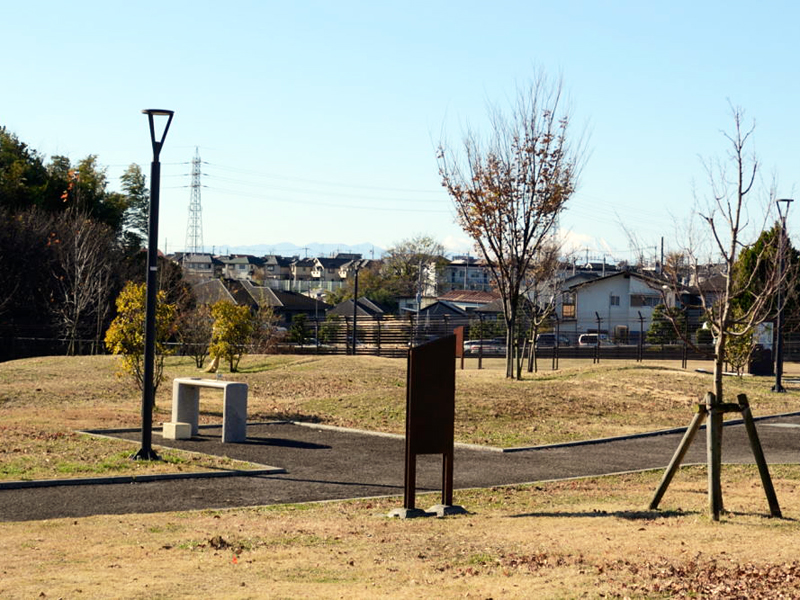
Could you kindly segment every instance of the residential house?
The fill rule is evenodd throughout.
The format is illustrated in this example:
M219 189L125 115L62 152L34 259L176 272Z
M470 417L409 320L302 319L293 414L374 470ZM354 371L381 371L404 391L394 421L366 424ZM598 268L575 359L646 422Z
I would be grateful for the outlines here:
M279 325L286 327L290 325L294 316L298 314L305 314L309 319L322 318L331 307L317 298L312 298L296 292L278 290L268 287L254 285L247 281L229 280L225 282L228 289L238 305L245 305L250 306L251 310L256 311L261 307L270 307L279 319Z
M343 278L341 268L346 264L352 263L354 259L349 257L353 255L347 255L343 257L321 258L313 258L314 264L311 273L311 277L321 283L330 281L341 282L346 278L346 271Z
M292 281L310 281L312 278L312 273L316 265L315 259L311 258L307 258L301 259L295 256L290 265L291 275Z
M637 343L641 331L645 334L651 323L653 310L657 305L666 303L670 307L676 306L676 298L672 291L667 287L664 279L631 271L622 271L573 285L566 289L562 295L560 305L557 312L561 322L561 332L577 340L578 336L585 333L606 333L612 340L630 343Z
M453 290L441 295L436 299L440 302L446 302L455 306L467 313L472 312L496 301L501 298L500 294L492 291L470 290Z
M223 270L222 274L223 278L228 279L252 281L255 277L256 271L261 268L263 264L261 259L251 255L234 255L226 257L219 257L223 264Z
M469 314L467 311L454 303L442 300L437 301L420 310L420 318L434 317L439 318L443 317L461 321L467 321Z
M356 258L352 258L344 263L339 267L339 277L342 282L354 276L356 268L360 270L369 269L381 264L381 260L369 259L361 259L359 255L350 255L352 256L356 256Z
M456 256L444 266L440 275L439 288L440 294L455 290L491 291L492 287L491 272L485 261L466 255L468 256Z
M185 276L196 281L214 279L214 259L210 253L202 253L198 254L183 254L177 259Z
M262 264L259 274L261 280L265 282L274 281L283 281L292 279L292 270L291 266L293 259L284 257L277 255L266 255L261 258Z

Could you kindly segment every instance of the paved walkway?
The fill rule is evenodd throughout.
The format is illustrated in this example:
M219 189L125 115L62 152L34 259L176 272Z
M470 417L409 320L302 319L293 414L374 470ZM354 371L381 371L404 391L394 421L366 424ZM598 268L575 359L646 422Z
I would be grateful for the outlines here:
M0 520L15 521L108 514L140 513L262 505L403 494L404 442L400 438L285 423L249 424L246 444L221 444L219 428L202 428L200 437L186 441L166 441L155 431L152 443L281 467L285 473L224 478L168 480L119 484L96 484L0 490ZM514 452L502 452L462 447L456 447L454 485L458 489L607 474L666 467L683 434L671 433ZM757 428L769 463L800 463L800 416L790 416L760 420ZM729 425L724 428L723 461L727 463L752 463L752 457L743 425ZM417 492L440 490L441 456L423 456L418 459ZM705 430L700 431L683 464L705 463ZM115 435L138 440L139 432Z

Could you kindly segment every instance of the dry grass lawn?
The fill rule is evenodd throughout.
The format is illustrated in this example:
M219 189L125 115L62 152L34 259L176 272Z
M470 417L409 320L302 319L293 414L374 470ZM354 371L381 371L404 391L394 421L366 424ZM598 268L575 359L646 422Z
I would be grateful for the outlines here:
M680 364L609 361L595 366L587 361L562 361L558 372L544 369L517 382L504 379L502 359L484 360L486 368L478 370L473 359L466 370L457 372L456 441L507 447L526 446L620 435L687 425L692 416L691 405L699 401L710 386L710 376L691 369L681 370ZM170 465L135 465L124 459L133 450L124 442L97 442L74 432L78 430L141 426L141 395L129 379L117 376L117 359L109 356L90 357L46 357L0 363L0 434L7 443L0 448L0 479L22 479L84 475L88 473L124 474L162 471ZM384 432L403 433L405 422L405 360L372 357L259 355L244 357L239 374L223 373L225 379L247 382L250 386L248 420L297 419ZM747 392L756 417L797 410L800 389L789 387L789 394L770 394L771 378L732 377L727 380L728 396ZM170 420L172 377L203 375L189 358L168 358L167 380L159 386L154 424ZM220 393L205 389L201 395L201 422L221 422ZM185 469L197 467L197 459L185 460Z
M772 473L784 519L770 519L756 471L751 467L724 467L723 483L726 512L718 524L706 517L706 469L685 467L675 478L658 512L645 510L660 477L660 472L457 492L455 500L471 514L444 519L390 520L383 515L403 502L398 498L150 515L109 516L0 524L0 598L265 598L440 598L707 597L730 598L800 597L800 526L800 466L773 466ZM543 370L519 383L503 379L500 361L487 361L487 370L468 369L457 376L457 439L461 441L507 446L530 445L687 425L691 407L710 386L710 377L670 364L605 363L600 365L562 361L560 371ZM0 478L80 476L79 468L105 474L152 468L191 468L191 460L177 452L173 465L154 467L124 460L132 448L77 435L77 429L139 426L140 396L127 380L116 377L112 357L50 357L0 363ZM241 373L223 376L250 384L250 420L293 418L400 433L404 422L405 362L371 357L256 356L244 359ZM727 393L747 392L757 416L796 410L799 391L770 395L771 379L730 378ZM213 392L200 401L203 421L220 422L221 404ZM189 360L174 358L169 361L168 377L200 375ZM169 419L169 384L160 388L155 423Z
M660 512L643 511L660 475L653 473L458 492L455 499L470 511L469 515L442 519L392 520L383 516L400 502L398 498L153 515L101 516L87 518L0 524L0 597L7 598L390 598L556 598L643 597L800 598L800 566L796 550L800 542L800 468L795 466L774 468L775 483L787 519L767 519L765 502L755 485L757 475L754 468L734 467L724 469L727 512L718 524L705 517L705 471L701 468L684 469L672 485Z

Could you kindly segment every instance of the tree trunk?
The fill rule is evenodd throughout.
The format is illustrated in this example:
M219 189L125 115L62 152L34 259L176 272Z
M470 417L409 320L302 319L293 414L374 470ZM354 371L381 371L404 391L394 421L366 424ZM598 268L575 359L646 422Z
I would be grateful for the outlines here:
M536 340L538 336L538 324L535 320L532 324L531 337L530 354L529 352L528 369L527 367L528 372L538 372L537 356L536 347Z
M724 351L726 339L726 335L723 330L716 339L715 348L714 371L713 376L714 380L713 384L714 390L714 397L713 401L716 403L723 403L723 386L724 360Z
M515 378L514 367L514 352L515 326L516 311L513 307L510 310L510 315L506 317L506 325L507 329L506 336L506 378Z

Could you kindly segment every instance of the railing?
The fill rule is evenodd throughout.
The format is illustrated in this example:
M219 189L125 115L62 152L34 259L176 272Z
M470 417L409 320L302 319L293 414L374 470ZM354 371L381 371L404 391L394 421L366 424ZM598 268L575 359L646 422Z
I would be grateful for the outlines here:
M394 357L403 357L411 346L451 333L459 326L465 326L465 340L479 340L505 339L504 323L487 319L444 317L418 317L414 312L403 316L387 316L381 319L359 317L356 321L356 337L355 354ZM638 337L629 337L626 343L604 343L599 346L579 346L572 339L568 328L562 327L559 332L570 339L570 344L558 347L558 358L595 359L616 359L635 360L639 357L656 360L707 360L709 355L697 351L672 338L660 343L647 340L639 347ZM353 317L341 317L337 320L323 319L308 319L305 330L306 340L302 342L283 341L275 346L275 352L314 354L353 354ZM39 356L66 354L69 340L39 336L13 336L0 332L0 361ZM800 333L786 333L784 345L784 361L800 361ZM76 352L80 354L103 354L106 350L102 340L83 339L77 341ZM541 359L551 359L555 351L553 347L538 347L535 354ZM711 351L711 345L700 345L701 350ZM477 358L478 354L468 353L465 358ZM182 347L176 343L175 348L179 353ZM530 341L524 345L530 353Z
M273 289L281 291L292 291L302 293L315 290L336 291L342 288L346 282L336 281L300 280L265 280L264 285Z

